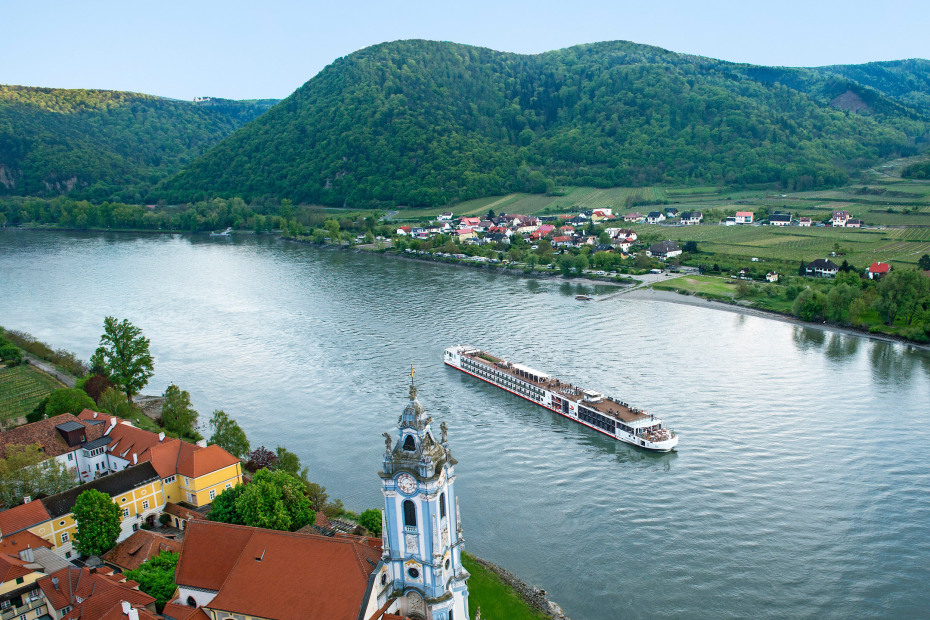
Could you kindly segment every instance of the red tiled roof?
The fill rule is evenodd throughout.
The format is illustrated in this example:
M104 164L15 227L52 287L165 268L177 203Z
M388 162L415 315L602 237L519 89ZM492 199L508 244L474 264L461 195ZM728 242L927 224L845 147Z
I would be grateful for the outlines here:
M890 269L890 265L886 263L876 262L869 267L869 271L872 273L888 273Z
M108 452L132 463L134 454L139 463L150 461L157 472L163 478L178 474L196 478L236 463L239 461L220 447L215 445L202 447L169 437L161 439L159 435L130 425L123 420L106 414L97 414L90 410L85 410L78 416L83 420L95 419L105 421L104 429L109 429L113 419L118 423L107 434L113 439L107 447Z
M163 615L174 620L189 620L198 613L204 613L198 608L192 607L173 602L169 602L165 606L162 612ZM203 617L207 617L205 613Z
M41 501L32 501L25 504L21 505L0 513L0 535L6 536L11 535L43 522L50 520L52 518Z
M26 567L25 562L16 557L6 554L0 554L0 584L7 582L36 571Z
M102 615L96 616L92 616L86 615L87 610L84 610L85 615L81 616L73 616L80 619L85 620L89 618L94 618L100 620L128 620L128 615L122 612L122 599L107 612ZM146 608L133 605L132 607L137 611L139 620L159 620L159 616ZM72 618L71 613L66 618Z
M73 422L82 423L79 419L70 413L66 413L11 429L0 434L0 458L4 458L6 446L14 444L21 445L39 444L44 448L44 452L51 458L74 450L78 447L70 447L61 434L55 427L66 422ZM87 437L88 442L98 437Z
M139 530L100 557L103 561L116 566L125 571L137 569L141 564L149 559L158 555L164 551L179 553L181 546L181 542L175 539L171 539L146 530Z
M176 574L176 584L220 591L208 606L215 610L287 620L303 620L307 618L357 618L367 587L368 578L380 560L381 550L364 544L355 538L338 538L276 531L204 521L192 521L187 530Z
M4 536L0 541L0 553L6 553L14 556L18 556L19 552L27 548L52 548L53 544L38 536L26 530L10 536Z
M98 618L111 609L113 603L125 600L136 606L146 607L154 603L154 598L138 590L136 582L124 581L122 576L113 574L111 570L107 569L94 572L87 568L66 568L39 579L37 583L52 606L58 611L69 604L76 607L65 618L69 620L73 618ZM52 578L58 579L57 586L53 584ZM83 602L77 603L79 597Z
M204 514L177 504L173 502L167 502L163 511L163 512L185 519L203 519L205 518Z

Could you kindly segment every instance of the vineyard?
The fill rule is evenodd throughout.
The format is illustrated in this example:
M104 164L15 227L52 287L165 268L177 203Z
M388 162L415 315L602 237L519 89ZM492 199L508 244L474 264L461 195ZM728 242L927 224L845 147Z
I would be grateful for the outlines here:
M0 367L0 419L6 420L22 417L31 412L39 402L56 389L66 387L55 379L28 364L14 367Z

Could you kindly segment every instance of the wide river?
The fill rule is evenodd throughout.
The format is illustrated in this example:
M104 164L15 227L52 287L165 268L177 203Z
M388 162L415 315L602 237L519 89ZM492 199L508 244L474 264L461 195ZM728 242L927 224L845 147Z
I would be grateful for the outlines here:
M384 447L381 433L393 429L406 400L409 367L414 364L420 400L436 421L446 421L455 458L467 549L546 589L573 619L679 617L928 617L930 609L930 353L900 345L715 310L618 296L602 302L575 302L576 285L306 246L265 238L214 240L205 237L78 234L0 231L0 323L89 358L97 344L105 315L128 318L150 338L156 371L145 393L159 393L172 381L190 392L203 422L219 407L238 420L254 445L285 446L299 455L315 480L355 511L382 505L378 472ZM677 452L658 456L612 440L443 365L444 347L469 343L616 397L660 416L681 435Z

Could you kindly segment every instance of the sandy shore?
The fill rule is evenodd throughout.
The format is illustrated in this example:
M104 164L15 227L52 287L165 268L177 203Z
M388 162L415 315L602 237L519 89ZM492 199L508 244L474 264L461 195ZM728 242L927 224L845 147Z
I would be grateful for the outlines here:
M618 298L657 301L707 308L763 318L800 326L862 337L886 342L899 343L912 348L930 351L930 345L925 345L887 336L825 323L816 323L806 322L790 316L761 310L736 303L732 304L692 295L685 295L670 291L640 287L599 298L598 301L605 301Z

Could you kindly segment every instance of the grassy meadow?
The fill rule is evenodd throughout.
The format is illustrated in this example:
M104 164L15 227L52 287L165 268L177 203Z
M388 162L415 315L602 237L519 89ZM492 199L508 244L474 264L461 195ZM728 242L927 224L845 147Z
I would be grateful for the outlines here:
M533 609L523 601L514 589L502 582L496 574L482 566L467 554L463 554L462 559L463 564L472 576L468 579L469 601L470 620L474 620L478 608L480 607L482 618L488 620L544 620L547 616Z

